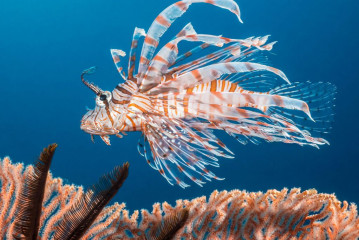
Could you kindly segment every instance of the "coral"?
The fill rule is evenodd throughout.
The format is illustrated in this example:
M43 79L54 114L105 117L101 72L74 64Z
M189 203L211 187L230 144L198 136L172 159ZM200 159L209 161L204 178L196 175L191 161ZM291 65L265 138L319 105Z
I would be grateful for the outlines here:
M75 211L80 207L85 195L97 194L102 191L95 191L93 187L85 193L82 187L64 184L60 178L54 178L48 173L46 182L39 221L39 239L139 239L143 240L188 239L344 239L352 240L359 239L359 220L356 205L338 201L334 194L319 194L314 189L303 191L297 189L269 190L265 193L260 192L252 193L240 190L213 192L207 201L205 196L190 200L177 200L176 205L173 207L165 201L162 205L155 203L151 214L147 210L135 211L131 216L125 208L125 204L116 203L98 212L98 216L83 231L82 237L73 238L55 236L59 225L66 226L76 223L69 215L73 216L79 213L80 219L88 215L82 211ZM13 239L19 217L15 217L21 207L21 196L24 192L26 179L29 175L34 173L34 167L30 165L24 170L23 164L12 164L9 158L4 158L0 163L0 181L1 185L0 206L0 239ZM105 200L101 203L102 208L109 201ZM109 189L107 184L104 188ZM109 176L114 176L112 172Z
M125 163L122 167L115 167L113 171L103 176L98 183L89 188L85 193L81 187L70 185L63 185L61 178L53 178L49 170L54 153L57 146L55 143L45 148L34 165L30 165L24 170L23 164L12 164L8 157L0 161L0 184L1 188L0 197L0 239L15 239L28 240L49 239L68 240L98 238L99 234L92 237L82 237L88 229L96 230L92 223L96 220L96 226L99 227L101 220L105 219L104 223L110 223L113 218L107 214L111 207L104 211L103 209L113 197L121 187L128 175L129 164ZM178 209L159 221L154 223L153 228L148 233L148 240L162 240L171 239L184 224L188 217L188 209ZM117 206L115 203L112 208ZM115 238L111 236L110 239Z
M159 221L163 216L179 209L185 208L189 209L189 216L187 222L175 235L174 239L273 239L346 239L351 240L359 238L359 220L356 205L338 201L334 194L319 194L313 189L301 192L300 189L294 188L288 192L288 188L281 191L270 190L265 193L260 192L252 193L237 190L229 191L213 192L207 201L205 196L190 200L177 200L175 207L171 207L168 203L154 204L152 214L142 209L142 222L137 222L138 211L128 218L128 211L123 210L124 205L119 205L115 211L110 207L104 210L115 219L110 224L102 225L103 231L89 231L88 236L97 234L108 239L119 238L136 238L136 233L145 231L150 227L152 222Z

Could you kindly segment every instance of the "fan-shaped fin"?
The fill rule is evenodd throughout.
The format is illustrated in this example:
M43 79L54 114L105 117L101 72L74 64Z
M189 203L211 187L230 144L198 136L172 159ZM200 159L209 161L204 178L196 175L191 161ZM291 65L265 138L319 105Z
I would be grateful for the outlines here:
M269 51L273 48L272 47L268 48L265 44L269 36L265 36L260 38L248 38L232 44L220 50L214 52L202 57L196 59L192 61L173 68L169 70L169 74L175 74L179 75L210 63L218 59L218 63L223 62L239 61L244 62L253 62L256 55L264 50ZM205 43L185 53L178 57L176 61L173 65L178 63L178 62L182 61L188 57L193 55L210 46L210 45ZM256 63L266 64L266 62L260 59ZM256 39L262 39L260 40L254 40Z
M160 38L177 18L181 17L187 10L192 3L209 3L218 7L226 9L234 13L238 18L241 22L239 8L237 4L232 0L210 0L212 1L204 0L183 0L171 5L161 12L152 24L148 31L142 50L139 68L139 76L142 78L147 68L149 63L152 58L156 48L157 48Z
M255 63L245 62L231 62L229 63L220 63L207 66L203 67L181 75L174 78L173 80L167 81L148 91L148 95L156 95L161 93L172 92L179 92L182 90L201 84L207 83L213 80L218 79L225 74L230 74L242 72L244 73L248 72L259 71L268 71L273 73L279 76L284 80L289 83L289 81L283 72L275 68Z
M283 85L272 90L271 93L292 98L299 99L307 103L314 122L312 121L305 115L300 112L287 109L275 108L269 108L268 113L273 114L280 115L289 121L293 122L297 126L302 129L311 132L314 136L317 135L321 136L325 133L329 133L332 125L334 116L333 111L334 106L333 102L336 92L336 87L329 83L324 83L320 82L316 83L306 82L301 83L294 83L290 85Z
M145 135L143 133L139 139L138 144L138 150L141 156L145 157L147 163L155 170L160 170L156 167L154 158L152 153L151 148Z
M227 151L227 148L212 134L205 131L198 133L191 129L191 124L179 119L171 120L164 117L151 116L143 131L151 148L154 160L155 167L166 180L171 184L176 184L184 188L190 185L184 182L184 176L188 177L197 184L201 186L205 183L204 180L210 181L212 178L219 179L215 174L208 170L205 166L207 165L218 166L217 160L216 156L231 157L223 152L220 148ZM213 145L212 143L216 144L217 146Z
M191 35L197 35L191 23L189 23L178 33L176 38L168 43L163 47L161 49L153 59L151 62L149 67L146 73L139 89L142 92L146 91L151 88L158 85L161 81L162 73L167 71L168 65L171 62L175 60L177 55L178 51L177 45L179 41L183 39L184 36Z
M164 46L154 58L151 62L150 66L144 78L140 87L140 91L144 92L156 86L160 83L162 77L167 71L169 66L170 66L176 61L178 52L178 48L177 46L180 41L184 40L192 42L202 42L220 47L227 43L232 42L240 42L245 45L245 40L237 39L231 39L218 36L203 34L197 34L192 28L191 31L185 32L186 35L177 38L171 41ZM213 56L208 56L209 59Z
M121 64L120 63L120 57L122 57L126 56L125 52L121 50L117 49L111 49L111 54L116 67L119 73L124 80L127 80L126 74L123 70L123 68Z
M134 81L135 81L134 74L135 67L136 63L136 53L138 45L138 42L141 38L146 36L145 30L141 28L137 28L137 26L134 31L133 38L131 43L131 47L129 56L128 69L128 79Z

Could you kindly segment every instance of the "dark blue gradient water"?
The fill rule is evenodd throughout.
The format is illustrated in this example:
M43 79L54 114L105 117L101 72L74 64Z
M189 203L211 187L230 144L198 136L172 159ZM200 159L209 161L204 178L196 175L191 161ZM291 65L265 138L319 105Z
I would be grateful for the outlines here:
M2 0L0 4L0 157L9 155L14 162L32 163L43 148L54 141L59 144L51 169L54 176L60 176L70 183L87 186L97 181L98 177L125 161L130 161L130 176L114 200L126 202L129 209L150 208L153 202L169 201L172 205L177 198L192 198L203 195L209 195L214 189L229 190L237 188L252 191L298 187L303 189L316 188L319 192L336 193L339 199L359 203L359 165L358 126L359 86L358 47L359 41L358 20L359 0L282 1L248 0L237 1L241 9L244 24L239 23L234 15L224 10L205 4L194 4L163 38L165 43L187 23L191 22L198 33L214 34L234 38L243 38L271 34L271 40L277 40L272 57L272 65L284 71L291 81L329 81L338 87L334 128L327 138L331 144L318 149L278 143L250 144L244 146L222 133L218 134L236 155L236 159L220 159L221 168L211 169L226 180L207 183L202 188L194 185L184 190L176 186L170 186L156 171L152 170L137 152L137 140L140 133L131 133L123 139L112 137L112 146L106 146L99 138L94 145L88 135L80 130L79 125L86 106L94 107L94 95L79 81L82 70L94 65L98 66L98 71L91 79L103 89L112 90L121 80L113 63L110 53L111 48L124 49L128 54L134 27L141 27L147 29L157 14L173 2L140 0L122 1L67 0L57 1L36 0L32 1Z

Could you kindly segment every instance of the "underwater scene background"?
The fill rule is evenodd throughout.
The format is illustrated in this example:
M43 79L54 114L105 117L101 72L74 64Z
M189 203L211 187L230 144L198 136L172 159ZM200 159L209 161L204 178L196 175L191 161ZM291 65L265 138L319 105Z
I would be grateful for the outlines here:
M86 68L96 65L99 69L91 80L105 90L111 90L121 81L110 54L110 48L121 49L128 53L134 28L139 27L147 29L158 14L173 1L72 1L50 2L42 0L28 2L1 0L0 5L0 77L1 81L0 98L2 105L0 131L0 157L10 156L13 162L23 161L27 165L33 162L42 148L54 142L59 144L51 169L54 176L64 178L66 182L87 187L103 174L126 161L130 161L130 174L125 184L113 201L126 202L128 210L144 208L150 209L153 203L167 201L172 204L178 199L191 199L198 196L210 194L214 189L224 190L238 189L252 191L298 187L303 189L316 188L319 192L336 193L338 199L359 203L359 166L358 127L357 122L359 97L357 92L359 71L356 63L358 54L358 16L359 2L355 0L333 1L318 0L314 1L237 1L244 24L240 24L234 16L221 9L205 4L196 4L174 24L160 41L166 44L186 23L191 22L198 33L205 33L234 38L270 35L272 41L278 40L270 56L271 65L282 70L292 82L317 81L331 82L337 86L336 114L332 132L325 138L331 143L318 149L280 143L267 143L242 145L224 133L216 133L237 156L233 159L220 159L220 168L210 168L215 173L226 180L206 183L202 188L193 183L186 189L170 185L156 172L151 169L137 151L137 143L140 133L130 133L122 139L112 138L111 146L107 146L99 139L92 143L89 135L80 130L80 120L86 111L85 107L94 108L94 97L80 81L80 74Z

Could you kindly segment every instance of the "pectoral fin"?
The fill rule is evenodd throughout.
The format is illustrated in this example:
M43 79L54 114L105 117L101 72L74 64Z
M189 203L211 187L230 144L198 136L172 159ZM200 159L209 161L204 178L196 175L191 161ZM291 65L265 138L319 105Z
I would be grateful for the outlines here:
M110 143L110 139L108 135L102 135L100 136L103 141L108 145L112 145Z

